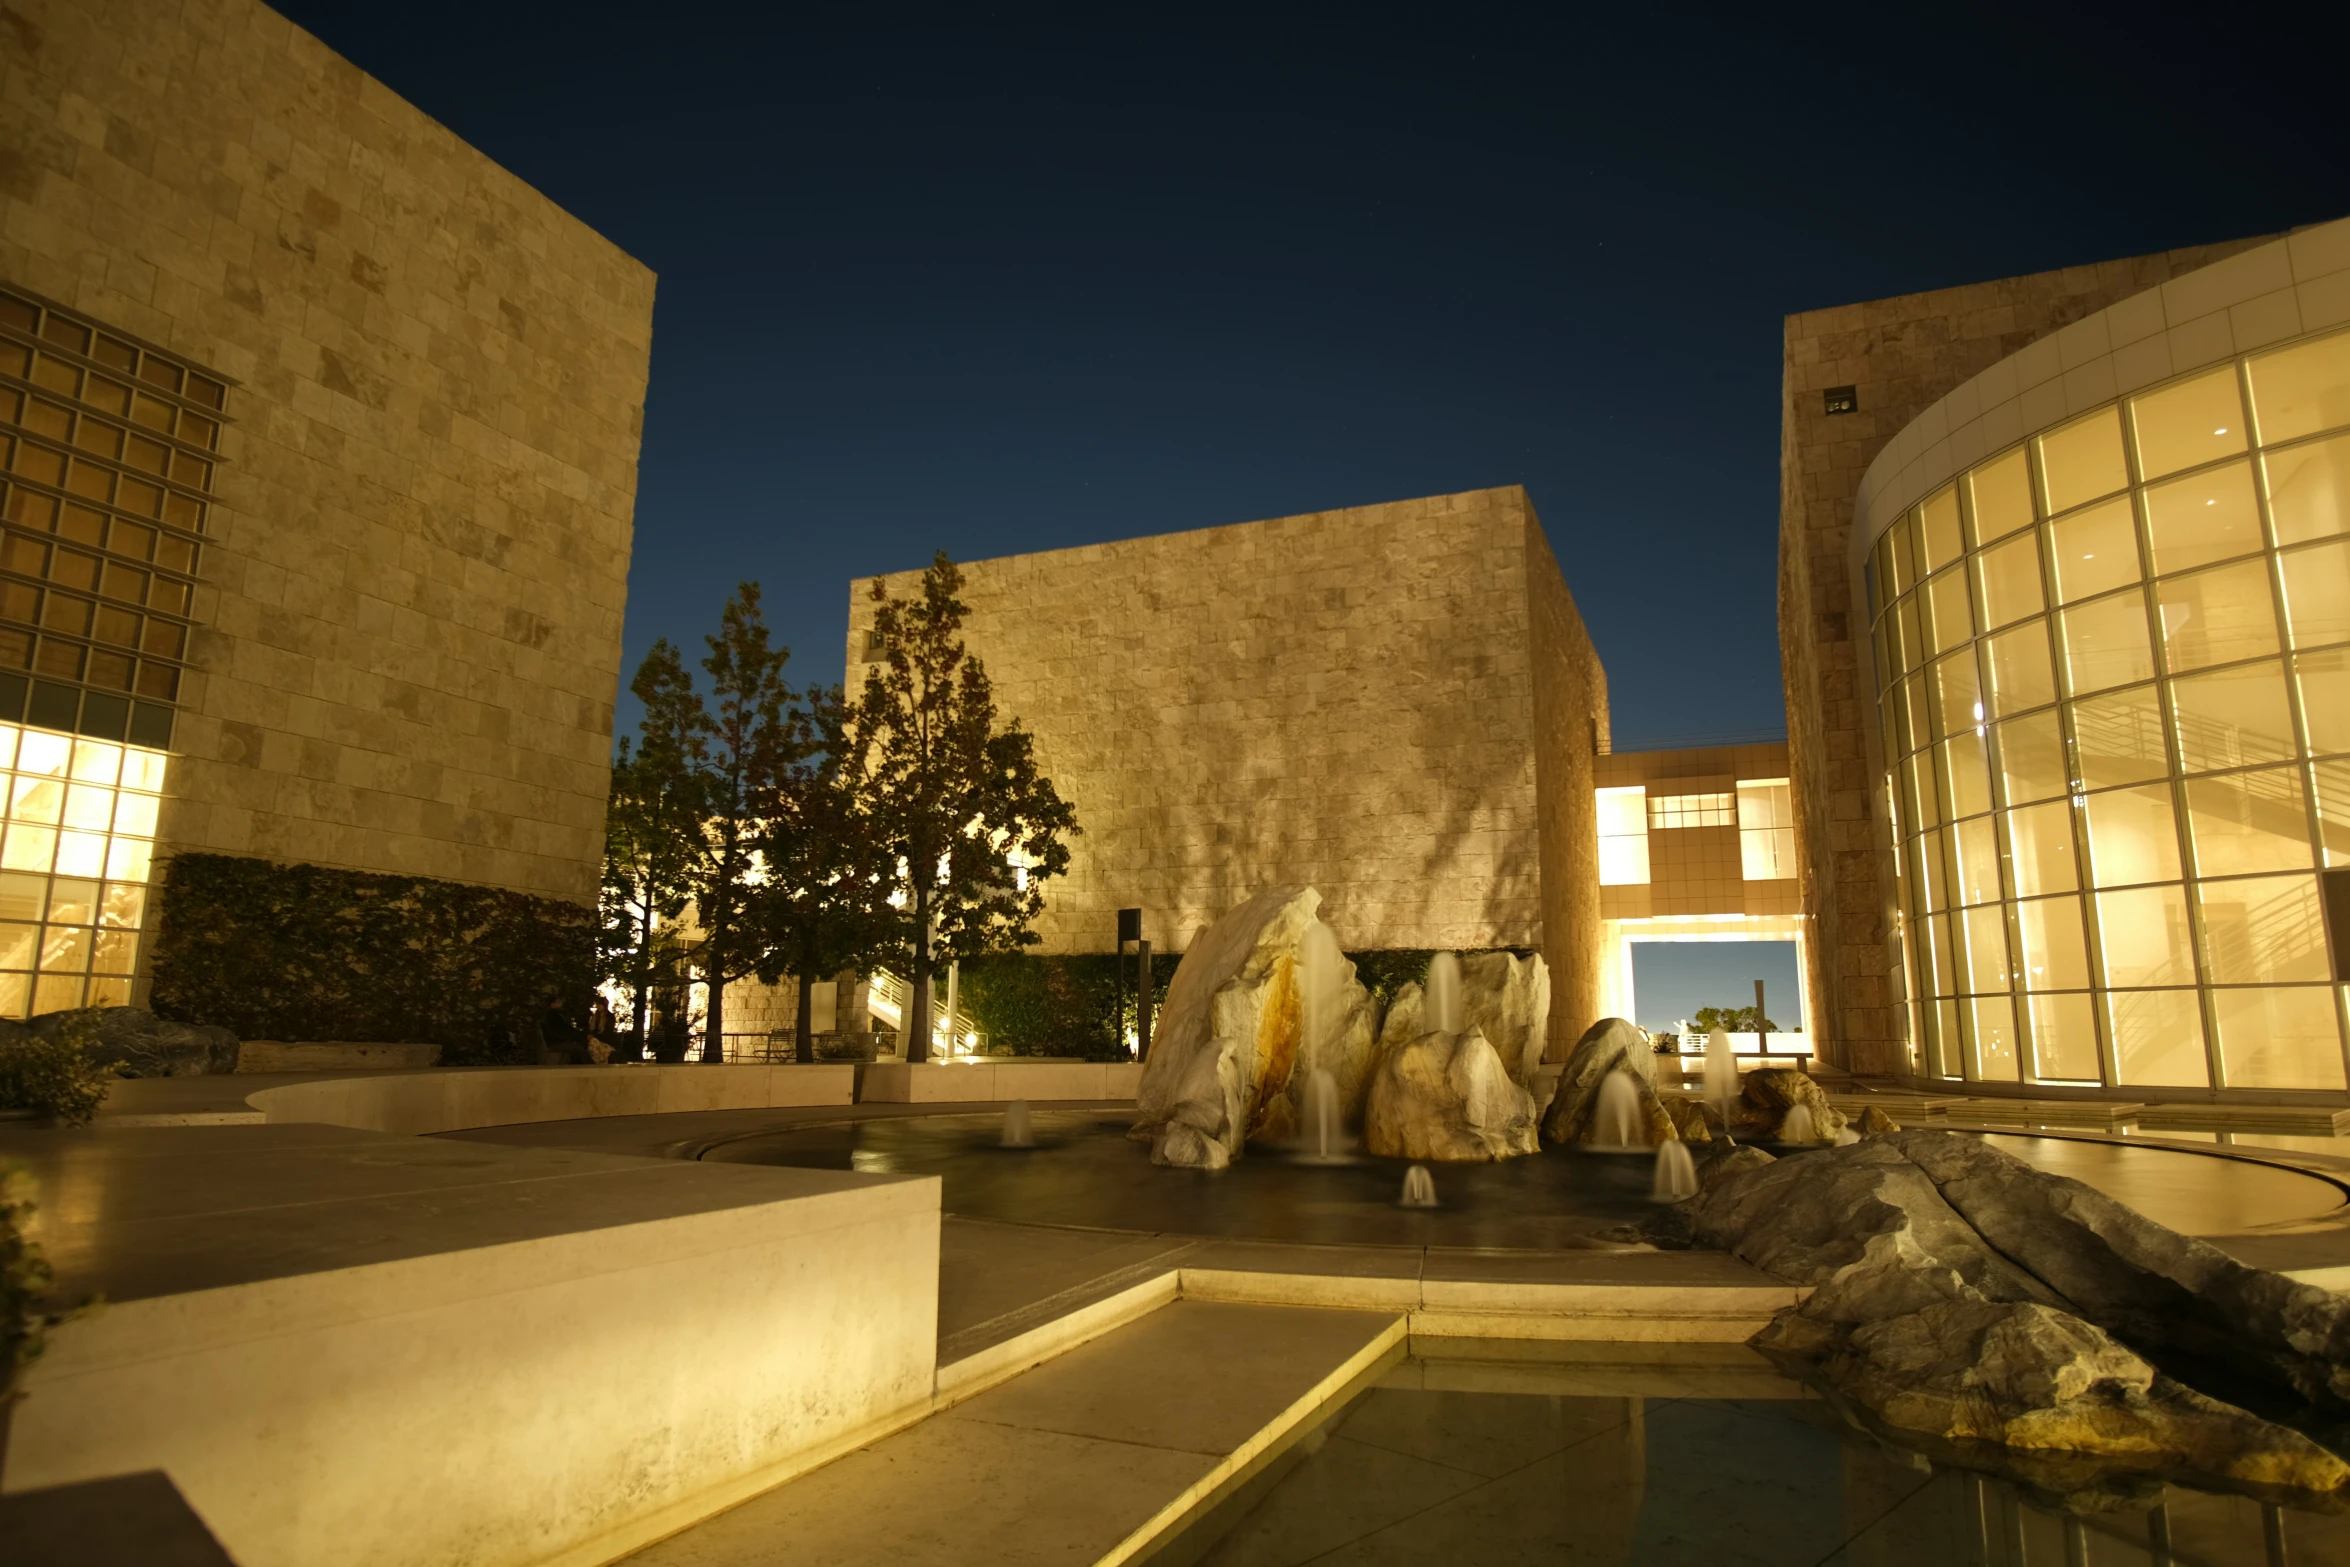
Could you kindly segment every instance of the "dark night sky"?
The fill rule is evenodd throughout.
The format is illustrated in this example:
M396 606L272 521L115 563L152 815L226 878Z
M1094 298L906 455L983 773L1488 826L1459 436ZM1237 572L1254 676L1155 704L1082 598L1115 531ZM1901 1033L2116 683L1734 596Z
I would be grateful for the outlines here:
M1441 4L1406 12L888 10L293 0L291 17L658 271L660 281L627 630L627 668L663 634L694 649L737 579L760 578L800 678L839 678L847 579L949 553L967 559L1513 482L1528 486L1611 674L1619 746L1654 735L1776 727L1781 717L1773 606L1780 317L1807 308L2268 231L2350 214L2350 117L2341 113L2340 46L2299 13L2132 8L2118 27L2076 12L1836 5L1739 20L1654 5L1596 22L1562 7L1516 15Z

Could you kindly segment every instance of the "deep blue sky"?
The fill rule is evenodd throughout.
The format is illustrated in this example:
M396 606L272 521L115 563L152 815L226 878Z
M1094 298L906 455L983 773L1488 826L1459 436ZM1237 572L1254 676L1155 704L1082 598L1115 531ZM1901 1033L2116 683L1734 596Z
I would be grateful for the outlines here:
M658 271L660 282L627 631L627 668L662 634L694 649L737 579L760 578L800 679L838 679L849 577L922 564L937 547L966 559L1512 482L1528 486L1611 674L1618 742L1781 722L1773 595L1781 316L1800 309L2254 233L2350 214L2350 117L2340 113L2340 39L2313 32L2312 11L2131 8L2117 26L2053 8L1807 6L1774 18L1643 6L1596 21L1560 5L1516 15L1449 3L1402 10L949 10L293 0L289 15Z

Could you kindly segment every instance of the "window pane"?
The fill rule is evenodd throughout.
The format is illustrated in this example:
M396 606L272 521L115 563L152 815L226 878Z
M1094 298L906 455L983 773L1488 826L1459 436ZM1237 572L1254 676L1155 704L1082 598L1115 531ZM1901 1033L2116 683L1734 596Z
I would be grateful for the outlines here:
M2350 333L2342 333L2254 358L2249 365L2253 402L2261 442L2266 445L2350 423Z
M1993 901L2000 897L1997 842L1991 817L1977 817L1944 830L1952 855L1952 885L1959 903L1968 905Z
M1971 1029L1977 1079L1989 1081L2016 1081L2021 1077L2013 1002L2009 995L1980 997L1969 1004Z
M2069 689L2078 694L2152 678L2154 667L2142 592L2129 592L2064 611L2058 616L2064 647L2064 663Z
M2341 1089L2344 1085L2342 1045L2330 987L2265 987L2215 990L2213 998L2222 1060L2230 1088Z
M2266 561L2257 559L2162 581L2157 588L2168 668L2180 671L2272 653L2279 648L2275 612Z
M1952 905L1947 889L1942 853L1942 832L1930 829L1913 842L1911 856L1920 908L1927 911L1946 909Z
M2290 544L2350 531L2350 435L2267 453L2263 460L2269 488L2271 516L2279 544Z
M2075 808L2069 800L2061 799L2008 813L2012 869L2020 896L2072 891L2080 885L2074 847L2072 818Z
M1648 844L1646 836L1636 838L1622 837L1604 837L1599 840L1598 880L1601 886L1626 885L1647 885L1650 879Z
M1937 996L1952 996L1958 993L1950 931L1950 915L1936 914L1929 917L1924 926L1929 935L1932 993Z
M1966 910L1951 918L1964 931L1962 952L1966 965L1964 979L1966 994L2005 993L2013 987L2013 977L2009 969L2004 909L1998 904Z
M1899 645L1902 656L1902 669L1906 672L1919 668L1926 660L1925 640L1919 613L1917 596L1913 595L1902 600L1894 620L1899 628Z
M2087 989L2090 983L2088 959L2079 899L2070 896L2026 901L2017 905L2023 952L2023 979L2025 987L2034 991Z
M2130 414L2138 447L2141 473L2156 478L2245 450L2244 424L2235 368L2231 365L2133 400Z
M2159 990L2113 994L2106 999L2120 1082L2125 1085L2168 1086L2207 1086L2209 1075L2198 996L2193 990Z
M2320 816L2320 839L2326 866L2350 865L2350 761L2320 762L2312 769Z
M1933 669L1940 733L1951 734L1967 730L1981 722L1984 715L1974 655L1971 648L1963 648L1938 660Z
M2325 652L2297 654L2293 660L2295 676L2312 753L2317 754L2350 751L2350 651L2334 650Z
M2164 728L2155 686L2145 685L2075 702L2072 707L2081 785L2088 789L2100 789L2167 776L2170 770L2164 739Z
M2141 572L2134 514L2126 497L2066 517L2050 525L2049 536L2060 602L2074 602L2141 579Z
M2149 538L2155 573L2163 574L2261 550L2265 545L2248 460L2150 488L2146 493Z
M1975 536L1978 545L1989 543L2029 524L2034 518L2025 450L2019 447L2002 457L1976 468L1968 478Z
M2014 805L2067 793L2070 777L2056 713L2049 711L1995 725L2004 797Z
M2039 613L2045 606L2037 535L2029 534L1992 548L1978 559L1983 624L1990 629Z
M2330 968L2315 877L2307 874L2201 884L2198 893L2213 984L2247 984L2327 980Z
M2210 771L2289 759L2297 754L2282 665L2273 660L2175 680L2171 689L2181 764L2186 772Z
M1924 595L1928 607L1933 651L1940 653L1959 646L1972 638L1974 631L1964 571L1950 571L1931 580L1927 585Z
M2309 868L2312 862L2304 784L2299 769L2287 767L2189 780L2185 793L2199 876L2212 877Z
M1991 807L1986 749L1983 737L1972 730L1954 736L1941 746L1941 764L1944 787L1943 798L1947 814L1954 819L1986 813Z
M1921 505L1918 512L1920 534L1928 572L1937 571L1961 558L1963 546L1956 489L1953 484L1937 492Z
M1890 542L1894 577L1893 592L1897 595L1908 592L1917 580L1913 550L1914 513L1901 517L1888 532Z
M1962 1037L1958 1022L1958 1003L1944 999L1931 1007L1920 1009L1929 1019L1930 1034L1928 1046L1930 1056L1943 1076L1956 1079L1959 1075L1963 1052Z
M1938 792L1935 786L1930 752L1919 752L1903 760L1902 771L1911 822L1922 828L1938 825L1942 819Z
M2090 795L2084 803L2093 885L2105 888L2177 879L2181 874L2171 795L2167 784Z
M2035 621L1985 640L1984 647L1990 685L1986 707L1994 714L2007 714L2045 705L2056 698L2054 673L2049 651L2046 621Z
M2074 995L2036 995L2029 1000L2037 1078L2044 1081L2098 1082L2102 1073L2090 996Z
M2107 408L2041 437L2039 444L2047 511L2051 514L2067 510L2073 506L2123 489L2127 482L2117 409Z
M2192 984L2195 979L2183 887L2169 885L2095 894L2106 984L2118 988Z
M1933 710L1927 691L1928 673L1922 670L1904 679L1900 695L1907 721L1906 734L1907 743L1912 749L1921 748L1931 740L1936 732L1932 715Z
M1645 787L1602 787L1594 792L1599 836L1645 836L1647 829Z
M2304 647L2350 640L2350 540L2287 552L2280 557L2289 624L2294 645Z

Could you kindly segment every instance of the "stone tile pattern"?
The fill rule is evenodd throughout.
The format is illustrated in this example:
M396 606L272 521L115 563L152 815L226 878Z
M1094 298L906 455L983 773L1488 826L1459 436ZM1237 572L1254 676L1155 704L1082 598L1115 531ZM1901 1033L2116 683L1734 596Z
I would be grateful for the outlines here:
M297 27L252 0L200 0L165 8L123 0L14 0L0 15L0 277L234 379L220 477L177 736L161 845L460 880L588 902L596 887L650 333L651 273Z
M1807 981L1822 1053L1829 1062L1870 1076L1902 1070L1905 1061L1888 938L1893 891L1874 843L1870 802L1877 775L1867 759L1871 702L1864 606L1854 604L1845 560L1863 475L1886 445L1928 406L2001 360L2109 305L2266 242L2264 236L1791 315L1785 320L1778 604L1803 911L1812 924ZM1857 411L1826 414L1825 391L1854 386Z
M1604 677L1524 490L1510 486L965 564L966 642L993 679L1000 715L1035 734L1040 763L1079 815L1070 875L1052 884L1039 926L1042 952L1110 951L1119 906L1144 908L1144 933L1158 951L1181 952L1196 931L1267 884L1308 883L1324 892L1323 914L1350 948L1541 946L1554 968L1554 1031L1575 1023L1596 1001L1597 895L1589 752L1608 737ZM851 584L846 668L860 682L872 609L869 578ZM915 591L918 572L881 578L893 598Z

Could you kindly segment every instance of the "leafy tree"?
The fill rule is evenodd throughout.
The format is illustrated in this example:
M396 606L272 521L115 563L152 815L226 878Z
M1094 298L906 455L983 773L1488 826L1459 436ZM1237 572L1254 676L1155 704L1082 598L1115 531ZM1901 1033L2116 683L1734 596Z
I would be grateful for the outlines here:
M693 955L708 994L702 1060L723 1061L725 985L747 977L775 978L777 953L759 918L757 843L778 810L780 790L792 766L807 754L805 727L782 676L790 650L769 645L757 582L743 582L724 608L719 634L704 638L710 653L700 662L712 685L707 703L673 645L657 640L632 686L645 708L640 754L674 782L678 801L693 826L680 829L684 890L691 899L701 939Z
M597 957L601 976L620 985L629 998L631 1035L641 1053L646 1045L650 1002L657 987L674 983L684 956L679 937L680 921L689 897L685 889L688 848L695 826L691 781L670 753L637 754L624 736L614 765L607 813Z
M968 609L956 596L963 578L943 551L925 572L918 596L896 601L875 581L873 629L883 654L845 715L847 785L861 802L877 846L885 851L899 879L896 943L910 955L912 993L905 1022L907 1060L926 1059L931 1035L931 980L945 962L1035 944L1030 925L1042 907L1042 883L1068 869L1066 838L1078 831L1075 814L1036 767L1031 737L1014 722L999 729L991 687L980 661L968 655L960 634Z
M1700 1009L1692 1021L1694 1029L1702 1034L1718 1027L1728 1032L1780 1032L1779 1025L1765 1017L1757 1029L1757 1011L1753 1006L1741 1008L1724 1008L1708 1007Z
M888 962L897 948L897 921L888 900L897 885L893 848L876 833L872 815L855 788L847 730L848 706L839 687L809 689L804 709L809 747L788 771L779 792L779 807L757 845L768 875L761 913L778 946L780 966L799 980L794 1055L802 1063L814 1060L812 998L815 984L847 970L866 970Z

